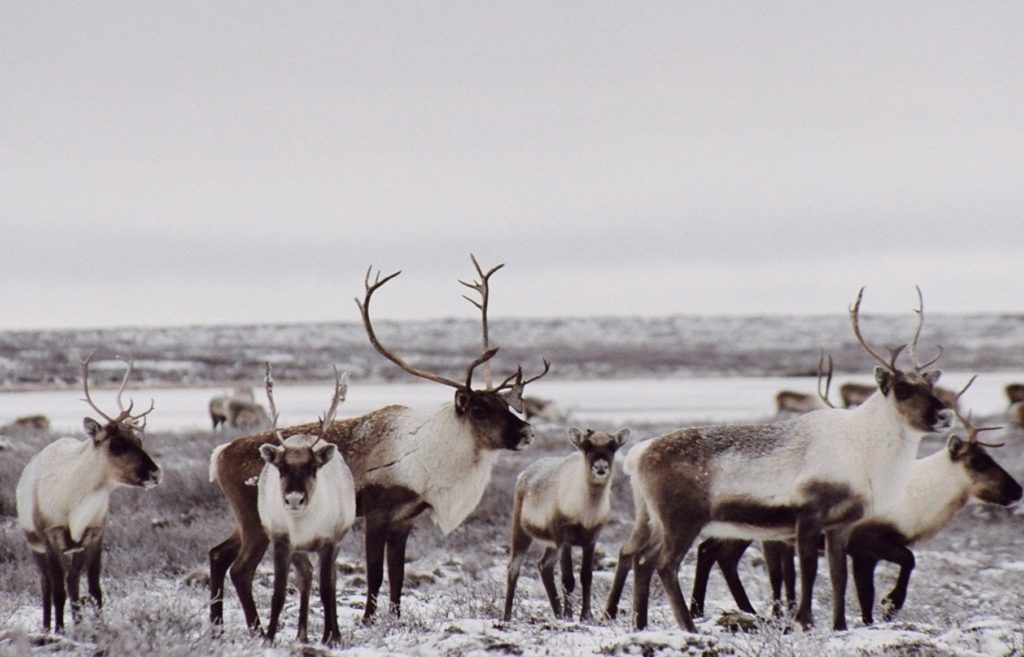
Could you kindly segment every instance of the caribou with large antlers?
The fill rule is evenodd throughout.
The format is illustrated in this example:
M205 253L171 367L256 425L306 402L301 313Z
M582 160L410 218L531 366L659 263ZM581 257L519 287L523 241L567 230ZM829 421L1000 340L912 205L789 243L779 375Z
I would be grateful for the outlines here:
M454 388L453 401L434 408L418 410L395 404L359 417L334 422L323 431L323 439L339 448L355 479L357 514L365 518L365 545L367 564L367 597L363 620L368 622L375 613L387 557L391 609L398 614L403 585L406 542L416 517L428 510L443 533L450 533L471 513L480 500L500 450L521 450L533 441L533 429L509 409L521 409L523 387L548 372L547 360L540 375L525 380L521 367L497 385L473 389L473 373L477 367L493 358L498 348L487 348L467 365L464 380L456 380L410 364L382 344L369 318L372 294L400 273L373 276L372 268L366 273L364 298L356 300L369 341L380 354L410 374ZM229 567L249 627L260 626L252 594L252 577L269 541L259 519L255 489L245 483L260 473L259 446L277 441L272 431L237 439L219 450L210 466L236 517L236 527L229 538L211 550L211 621L221 623L224 580ZM282 436L316 431L315 424L282 429ZM488 276L482 276L481 312L487 307L489 285Z
M161 471L142 446L146 417L153 409L153 405L143 413L134 414L132 401L126 409L121 399L134 363L129 359L116 399L119 413L111 418L92 401L88 382L91 354L81 365L85 400L104 422L85 417L83 423L88 439L61 438L49 444L28 462L18 482L16 492L18 523L25 533L34 558L40 570L43 601L43 626L50 629L52 609L55 630L60 631L64 626L63 610L68 597L76 614L79 603L79 576L86 569L89 594L98 608L103 605L100 579L102 546L111 491L120 486L151 488L161 482Z
M698 535L746 539L796 539L801 577L800 600L795 619L806 627L813 623L811 601L817 566L819 536L825 532L833 592L833 628L845 629L846 545L851 524L902 494L922 435L944 428L949 420L942 403L932 392L940 372L927 370L916 358L916 344L910 351L915 366L907 371L896 367L901 348L890 350L890 359L882 358L862 337L858 320L863 288L850 310L852 329L860 345L881 365L874 370L879 392L855 410L823 409L786 421L767 425L699 427L684 429L637 444L626 457L625 470L630 476L638 515L632 534L621 551L606 611L614 616L627 572L634 566L634 623L639 629L646 626L650 580L657 570L680 628L695 631L678 579L678 566Z

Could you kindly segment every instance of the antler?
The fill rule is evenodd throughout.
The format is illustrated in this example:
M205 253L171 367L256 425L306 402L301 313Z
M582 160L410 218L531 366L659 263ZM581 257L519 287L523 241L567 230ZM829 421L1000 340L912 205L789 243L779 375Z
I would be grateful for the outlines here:
M371 279L373 268L372 265L367 271L364 283L365 287L364 298L355 300L360 310L364 325L371 343L380 354L413 375L463 390L471 390L473 372L479 366L491 360L500 348L487 348L468 365L464 383L413 366L383 346L375 334L369 314L370 301L374 292L402 272L396 272L382 278L380 271ZM483 315L484 335L484 345L488 342L486 311L489 294L488 278L504 265L498 265L485 273L471 254L472 260L482 280L471 284L460 280L460 283L477 290L481 293L481 302L465 297L480 309ZM546 374L551 365L545 360L544 372L523 382L521 367L498 386L492 388L489 379L484 390L488 392L496 392L507 388L522 387Z
M333 367L335 375L335 385L331 403L323 417L320 420L321 427L319 436L310 448L315 446L320 442L333 422L340 404L345 401L347 394L349 371L340 374L336 365Z
M919 302L918 307L913 310L918 316L918 324L909 351L912 362L915 368L919 372L923 372L924 369L934 364L943 355L943 349L940 344L937 346L938 354L926 363L920 363L917 353L917 345L923 325L924 318L923 309L923 296L919 286L915 285Z
M895 348L889 348L891 360L887 361L868 345L861 333L859 325L859 310L863 294L865 288L861 287L859 291L855 303L849 307L849 311L854 334L860 344L868 353L886 368L893 372L898 372L895 363L906 344Z
M1003 427L974 427L971 421L973 415L969 412L967 418L964 418L960 411L960 398L974 382L978 375L976 373L954 397L953 412L964 427L968 434L967 442L977 444L985 447L994 448L1002 447L1006 443L987 443L977 439L977 435L984 431L991 431L1003 429Z
M266 361L265 387L271 414L272 430L279 443L283 446L285 441L283 436L277 426L279 415L275 402L273 394L274 382L272 375L272 371L270 363Z
M93 409L109 423L119 424L127 419L133 423L139 420L143 420L140 430L145 428L146 424L144 418L155 409L155 401L151 399L151 405L149 409L138 415L132 416L133 400L130 400L128 408L123 407L122 396L134 364L133 358L123 359L126 363L127 367L120 386L116 394L116 402L120 413L114 419L104 413L91 398L88 381L89 365L97 350L93 350L81 364L84 391L85 397L83 401L87 402Z
M504 263L498 265L492 268L485 273L473 254L469 255L480 279L471 283L459 279L459 283L478 292L481 298L480 302L466 295L462 296L481 311L482 321L482 353L487 353L490 348L489 343L488 320L489 286L489 277L503 267ZM486 387L491 388L491 370L489 362L484 369Z
M824 389L824 392L822 389L823 365L824 366L826 355L822 348L820 352L818 367L817 392L820 399L830 408L836 408L829 398L830 388L833 376L833 360L830 354L826 357L828 365Z
M364 325L371 343L380 354L397 365L404 370L416 376L457 388L463 388L463 384L459 382L411 365L384 347L378 339L374 331L369 315L369 305L373 293L387 282L399 275L401 271L395 272L383 278L379 269L371 285L371 274L373 269L372 265L367 272L365 280L365 294L362 302L356 297L356 302L360 310Z

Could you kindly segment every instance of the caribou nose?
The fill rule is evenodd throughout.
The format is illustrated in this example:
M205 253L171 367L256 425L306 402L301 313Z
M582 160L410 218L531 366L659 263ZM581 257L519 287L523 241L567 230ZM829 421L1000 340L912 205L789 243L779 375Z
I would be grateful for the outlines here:
M292 510L301 510L305 504L305 496L303 493L295 492L291 492L284 495L284 500L288 508Z
M953 410L948 408L938 411L937 416L937 420L935 426L936 430L948 429L952 426L955 419L955 414Z
M158 485L162 482L163 475L162 470L156 466L155 470L149 471L143 481L143 487L148 490Z
M528 425L521 431L520 440L516 447L517 450L521 450L533 443L535 435L534 429Z

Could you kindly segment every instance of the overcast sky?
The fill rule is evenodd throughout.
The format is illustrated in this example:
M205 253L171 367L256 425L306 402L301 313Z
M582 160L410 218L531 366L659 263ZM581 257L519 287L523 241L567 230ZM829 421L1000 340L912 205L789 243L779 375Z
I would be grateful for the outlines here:
M915 302L912 284L920 282L930 311L1024 311L1024 2L499 3L37 2L0 2L0 328L358 320L354 302L368 264L405 272L374 300L379 317L474 316L455 278L471 276L470 251L485 264L507 263L492 281L494 316L707 313L844 313L858 286L868 285L864 312L906 312Z

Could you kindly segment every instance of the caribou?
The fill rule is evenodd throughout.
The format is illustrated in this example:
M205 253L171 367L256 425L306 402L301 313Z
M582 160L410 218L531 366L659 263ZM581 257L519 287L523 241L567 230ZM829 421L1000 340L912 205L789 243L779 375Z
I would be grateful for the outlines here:
M461 381L411 365L381 343L372 324L369 305L375 292L402 272L383 276L368 269L364 283L364 297L356 300L368 339L377 352L411 375L455 389L452 402L421 410L393 404L359 417L336 421L322 431L323 440L337 447L352 472L356 491L356 514L364 518L367 589L363 620L368 623L376 612L386 556L387 561L391 612L399 616L407 539L416 518L427 511L444 534L450 533L472 512L480 500L501 450L522 450L534 440L533 428L512 411L521 412L524 386L547 374L551 365L545 360L542 373L526 380L521 367L497 384L474 389L474 370L492 359L499 349L487 346L487 309L490 277L499 267L483 272L473 257L481 281L465 284L479 291L484 333L484 351L470 362ZM229 570L249 628L261 627L252 592L252 578L269 540L259 518L256 490L247 484L264 466L257 449L277 440L273 431L237 438L219 450L211 467L237 521L230 537L210 550L211 581L210 619L215 624L222 622L224 580ZM283 428L280 435L307 434L318 429L314 424Z
M1000 427L976 427L960 413L959 404L952 406L961 426L950 432L943 449L914 461L907 487L899 500L872 516L858 521L851 530L848 549L853 565L853 575L863 622L868 625L873 623L874 591L874 571L879 560L896 563L900 569L894 588L883 598L884 620L891 620L904 605L915 560L911 547L930 538L946 527L956 514L968 503L986 503L1010 506L1020 501L1023 492L1020 484L991 458L985 449L1002 446L979 441L977 434ZM738 606L745 612L755 613L738 578L737 565L740 557L751 541L723 541L711 539L700 545L691 608L702 611L708 576L712 563L718 563ZM780 601L775 579L786 566L787 558L792 569L792 558L783 551L773 551L766 542L764 555L773 589L773 607L778 608ZM974 380L973 377L955 397L956 403ZM967 438L959 436L961 427Z
M272 423L277 443L263 443L259 448L260 455L265 462L257 483L258 510L262 526L273 544L274 582L270 616L266 636L272 642L276 634L285 598L289 563L294 564L299 584L300 604L297 639L307 642L308 607L312 574L312 567L305 552L316 552L319 556L320 591L325 617L322 642L329 645L336 644L340 636L337 615L335 562L341 541L355 520L356 506L354 482L350 471L334 444L323 439L346 395L348 372L342 377L335 368L335 385L331 403L321 421L316 435L293 434L286 439L278 432L277 425L279 415L274 401L271 369L268 362L265 383Z
M65 602L70 599L73 614L77 614L79 606L79 580L82 570L86 569L89 594L97 607L102 607L101 572L101 554L111 491L120 486L152 488L161 482L162 472L142 445L146 417L154 407L135 415L131 401L126 409L121 399L134 364L130 358L115 398L120 412L111 418L92 401L88 383L91 354L81 365L85 401L104 421L84 417L83 426L88 438L83 440L67 437L53 441L32 458L24 468L16 488L17 518L41 575L43 626L49 632L51 625L51 610L54 630L63 631Z
M923 314L923 302L918 310L919 324L909 351L913 367L904 371L896 363L904 347L892 349L887 360L866 342L859 327L859 311L864 291L862 287L850 311L851 327L861 347L881 365L874 369L878 392L854 410L825 409L780 422L764 425L730 425L687 428L637 444L628 453L623 470L630 475L637 515L631 536L622 548L605 612L614 617L627 573L634 569L633 621L638 630L646 627L650 581L656 570L666 591L677 625L689 631L696 631L678 580L678 568L694 540L700 535L724 538L785 540L795 538L802 586L795 618L805 628L813 624L812 596L817 567L819 538L824 532L833 592L832 627L837 630L845 628L846 553L849 530L856 521L899 496L906 484L922 436L946 428L951 417L932 390L941 372L927 370L940 356L922 364L916 354Z
M510 621L516 586L523 560L534 539L546 546L538 568L555 617L572 618L571 595L575 588L571 550L574 545L582 547L580 578L582 589L581 620L592 620L591 593L594 553L598 535L610 518L611 486L615 453L627 439L630 429L622 429L613 434L570 427L567 434L577 450L563 457L546 457L533 462L517 477L513 498L512 525L504 616L504 622ZM555 586L554 568L561 559L562 603Z

